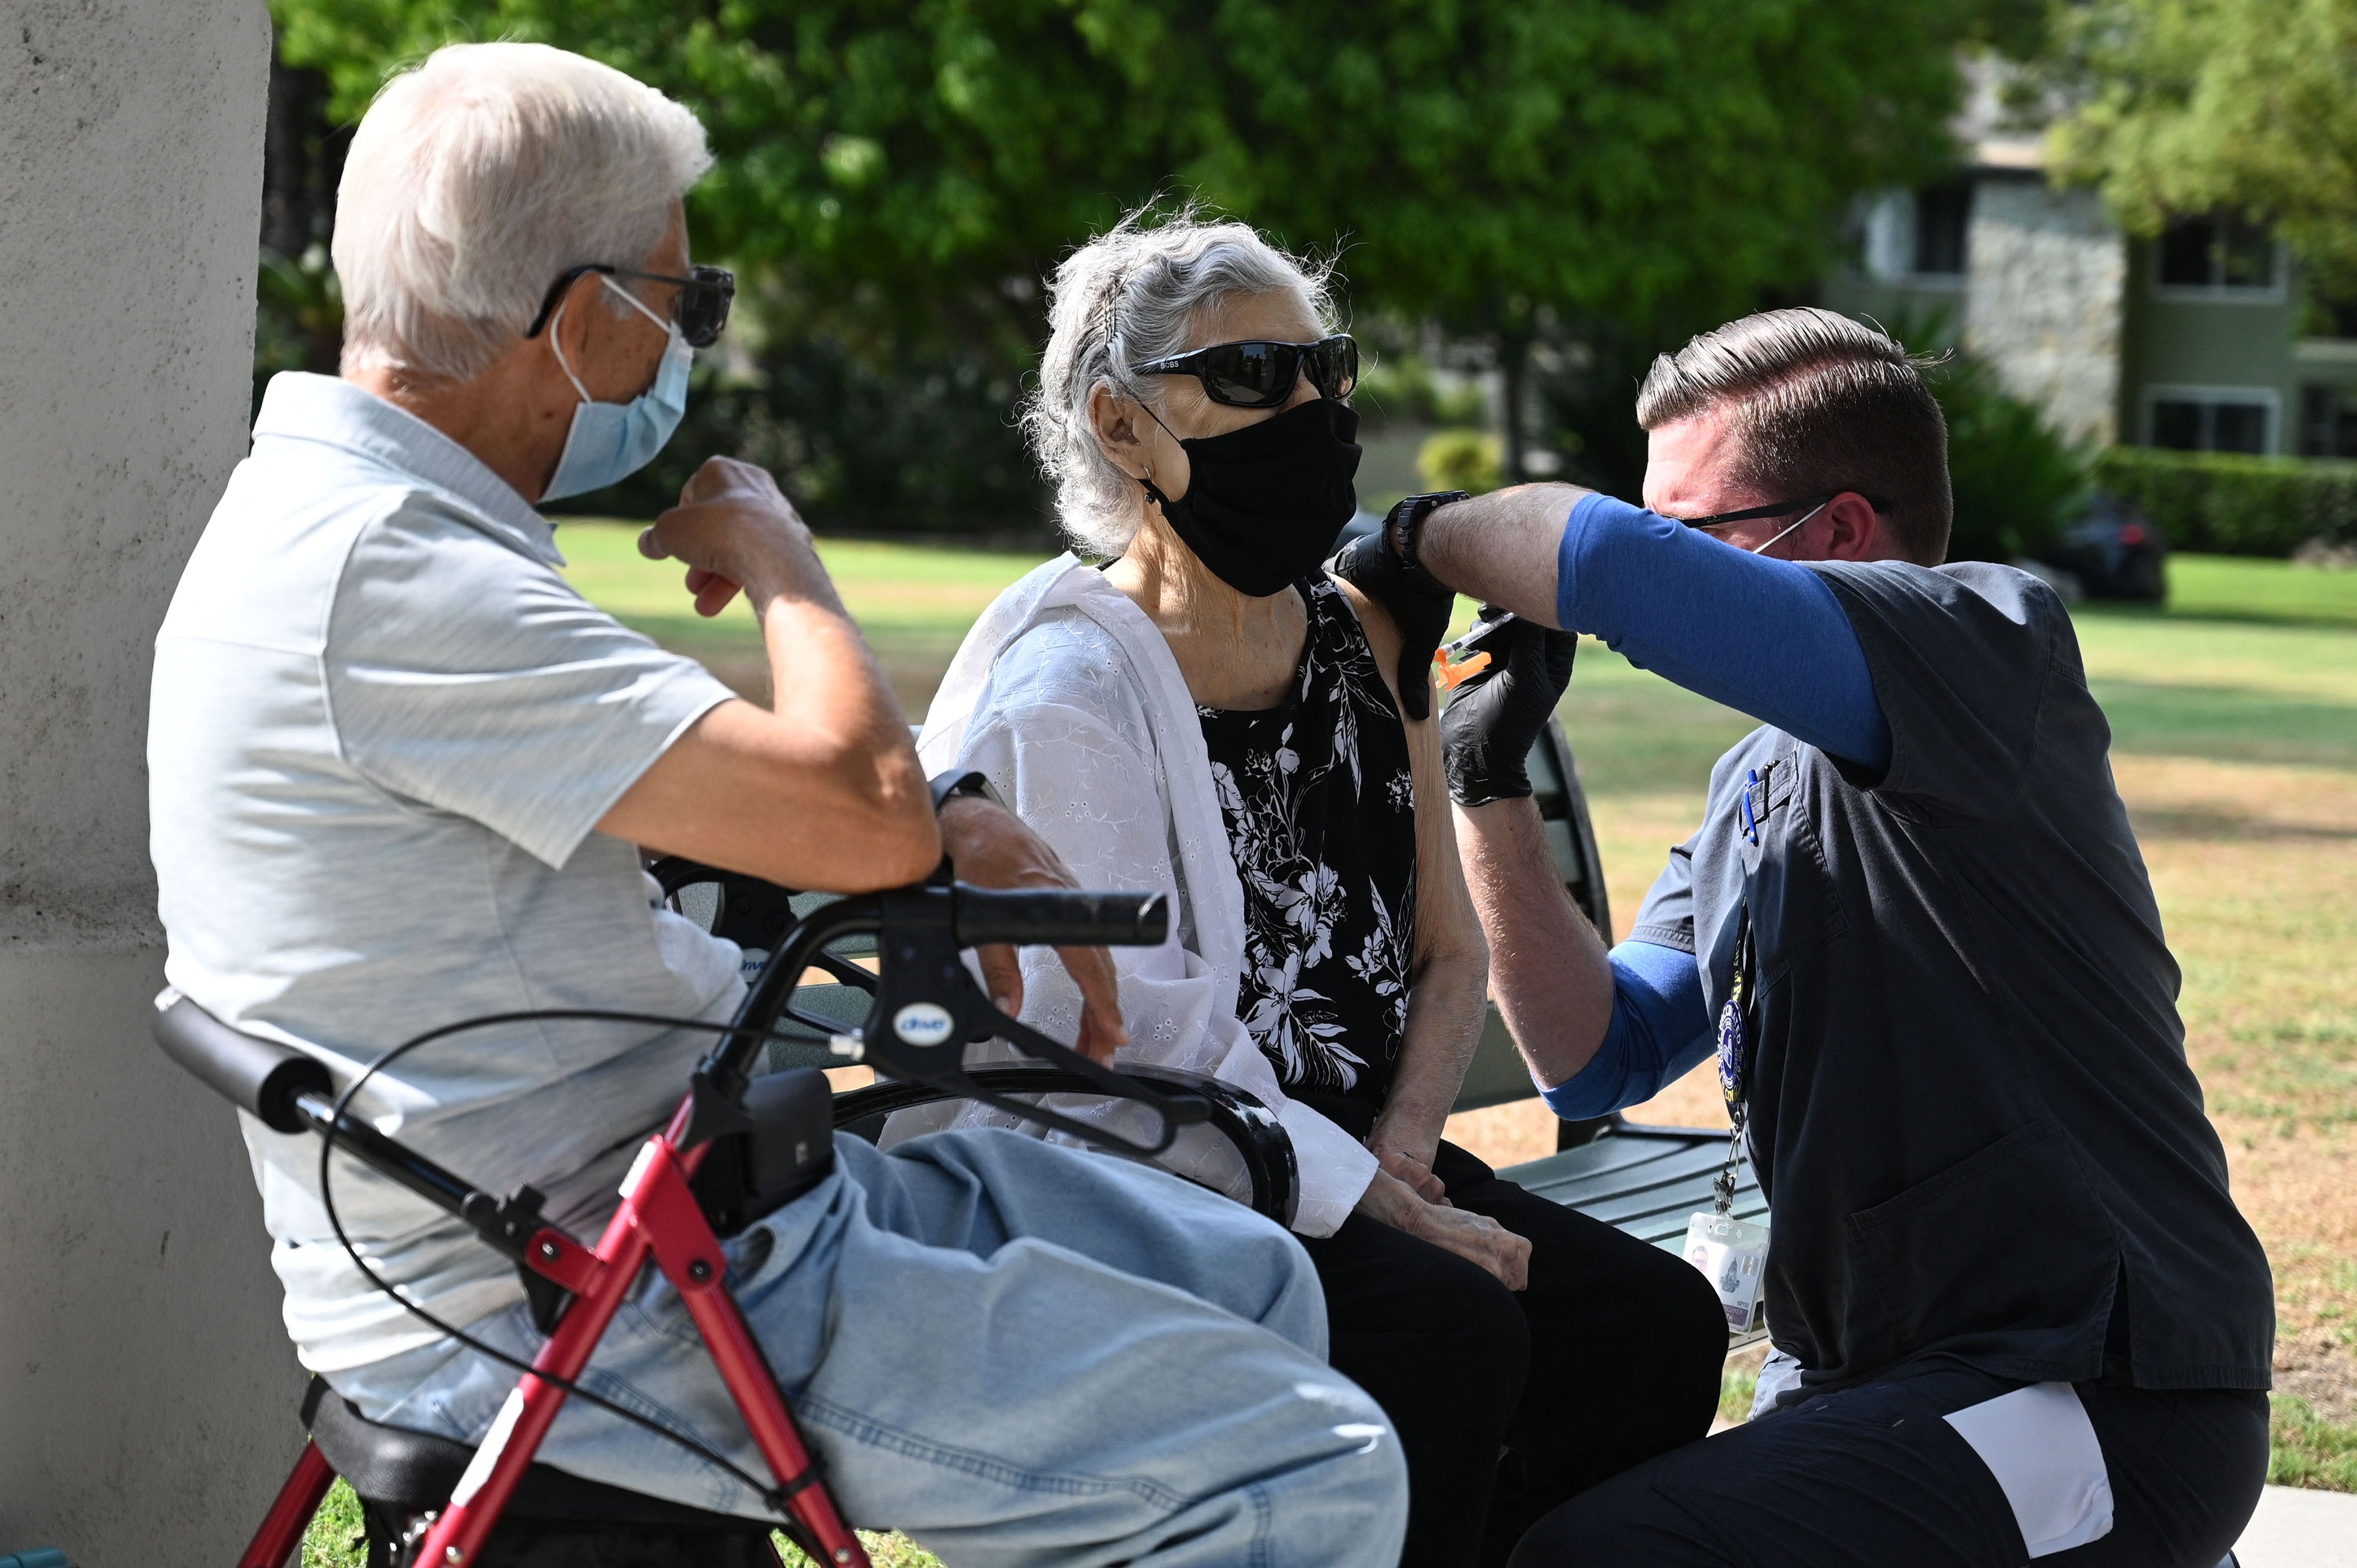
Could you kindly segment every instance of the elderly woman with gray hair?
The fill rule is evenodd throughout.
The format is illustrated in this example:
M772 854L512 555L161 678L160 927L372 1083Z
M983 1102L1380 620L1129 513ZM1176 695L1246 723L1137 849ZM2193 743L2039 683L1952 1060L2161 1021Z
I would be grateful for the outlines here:
M1580 1487L1706 1432L1715 1402L1725 1328L1711 1290L1684 1262L1506 1183L1441 1134L1482 1022L1488 955L1466 892L1441 787L1437 727L1394 685L1401 637L1384 611L1320 569L1354 507L1356 346L1334 327L1327 278L1242 225L1178 218L1154 227L1132 219L1073 253L1052 280L1052 333L1025 423L1075 545L1111 563L1100 571L1069 553L1030 573L987 610L952 663L919 746L927 768L978 769L1087 885L1165 887L1178 916L1168 944L1117 953L1128 1060L1201 1070L1254 1094L1277 1112L1299 1158L1298 1233L1327 1293L1332 1361L1384 1405L1410 1458L1409 1563L1501 1563L1526 1525ZM1072 1028L1082 1005L1070 980L1042 956L1026 964L1025 1013L1043 1028ZM969 1108L906 1114L894 1133L1006 1120Z

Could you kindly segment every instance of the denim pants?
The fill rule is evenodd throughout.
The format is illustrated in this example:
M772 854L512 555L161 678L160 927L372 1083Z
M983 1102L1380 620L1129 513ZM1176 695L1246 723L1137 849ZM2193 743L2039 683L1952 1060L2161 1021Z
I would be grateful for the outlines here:
M1402 1546L1407 1494L1400 1446L1375 1402L1325 1363L1325 1306L1309 1261L1289 1234L1232 1202L1157 1171L1001 1131L939 1133L883 1154L854 1137L838 1139L836 1171L813 1190L727 1242L730 1288L775 1370L839 1507L860 1528L899 1528L961 1568L1005 1564L1342 1564L1394 1568ZM598 1393L691 1434L758 1476L767 1471L669 1283L651 1276L619 1311L582 1380ZM568 1402L537 1457L581 1477L713 1509L760 1516L759 1501L741 1483L685 1450L579 1400ZM328 1377L371 1419L479 1443L518 1374L447 1341ZM526 1359L544 1342L521 1305L472 1326L473 1335Z

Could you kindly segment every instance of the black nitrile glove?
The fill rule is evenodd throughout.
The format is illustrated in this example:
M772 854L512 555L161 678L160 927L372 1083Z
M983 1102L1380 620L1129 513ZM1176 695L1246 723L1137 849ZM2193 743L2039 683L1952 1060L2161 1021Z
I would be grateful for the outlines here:
M1387 610L1403 638L1397 671L1399 693L1405 717L1420 721L1429 717L1430 666L1454 613L1455 593L1426 572L1403 563L1394 547L1395 526L1409 509L1417 509L1417 516L1448 499L1462 499L1455 493L1446 496L1413 496L1395 505L1379 531L1351 542L1330 563L1333 573Z
M1489 666L1463 681L1454 691L1441 718L1444 770L1451 799L1466 807L1532 795L1527 759L1567 687L1576 654L1577 636L1515 617L1491 605L1483 605L1469 634L1458 644L1467 655L1485 651L1491 657Z

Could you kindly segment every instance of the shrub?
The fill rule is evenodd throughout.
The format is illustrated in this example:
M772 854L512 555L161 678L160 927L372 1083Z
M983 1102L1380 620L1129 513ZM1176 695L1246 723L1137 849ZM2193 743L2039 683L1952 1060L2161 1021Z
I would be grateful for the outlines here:
M1958 355L1932 371L1928 381L1946 416L1949 431L1949 461L1954 504L1954 523L1948 553L1949 559L2007 561L2038 553L2051 544L2083 500L2089 484L2089 456L2050 429L2038 407L2004 391L1986 363Z
M1488 399L1480 384L1469 380L1445 391L1426 360L1411 351L1369 358L1351 402L1368 423L1396 422L1449 426L1476 424L1488 421Z
M2138 505L2176 549L2215 553L2285 557L2313 538L2332 545L2357 543L2357 462L2335 461L2117 446L2101 455L2095 468L2098 483Z
M576 515L650 518L675 502L681 487L705 457L716 453L737 456L770 469L812 525L823 532L962 533L1050 538L1049 502L1010 417L1018 387L1014 371L982 354L895 347L888 352L821 337L780 338L764 344L732 375L717 355L703 355L692 380L686 416L678 432L649 467L615 487L558 502L551 510Z
M1425 481L1437 490L1461 490L1477 495L1497 489L1502 481L1503 446L1498 436L1479 430L1461 428L1438 431L1424 443L1418 453L1417 467Z

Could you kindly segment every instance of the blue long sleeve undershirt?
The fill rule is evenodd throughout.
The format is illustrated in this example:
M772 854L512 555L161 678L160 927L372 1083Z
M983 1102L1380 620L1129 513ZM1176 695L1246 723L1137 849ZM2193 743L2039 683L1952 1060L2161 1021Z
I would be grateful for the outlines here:
M1829 585L1805 566L1735 549L1680 523L1602 495L1589 493L1574 506L1558 547L1557 612L1563 627L1598 636L1633 664L1763 721L1835 756L1878 770L1889 767L1891 739L1860 641ZM1614 998L1611 1023L1595 1058L1571 1079L1542 1093L1557 1115L1567 1120L1598 1116L1649 1099L1712 1055L1716 1045L1698 966L1692 953L1633 940L1611 950Z
M1597 636L1637 666L1765 722L1836 757L1879 770L1889 764L1890 737L1860 641L1832 590L1820 575L1794 563L1750 553L1612 498L1590 492L1574 505L1558 547L1557 613L1563 627Z
M1573 1120L1600 1116L1650 1099L1715 1053L1715 1043L1698 968L1693 954L1633 939L1617 945L1609 955L1614 982L1613 1015L1603 1044L1588 1065L1567 1081L1541 1094L1560 1118Z

